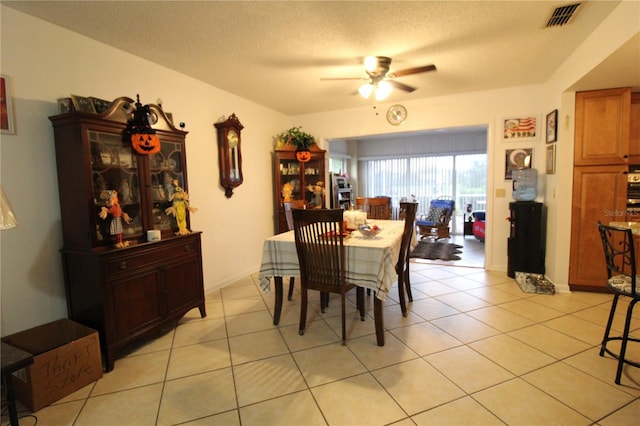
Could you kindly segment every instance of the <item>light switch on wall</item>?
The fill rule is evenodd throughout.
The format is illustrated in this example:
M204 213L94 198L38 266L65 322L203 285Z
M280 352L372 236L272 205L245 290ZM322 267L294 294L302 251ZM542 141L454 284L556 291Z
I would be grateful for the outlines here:
M502 198L506 197L506 192L505 188L497 188L495 192L495 197L498 198Z

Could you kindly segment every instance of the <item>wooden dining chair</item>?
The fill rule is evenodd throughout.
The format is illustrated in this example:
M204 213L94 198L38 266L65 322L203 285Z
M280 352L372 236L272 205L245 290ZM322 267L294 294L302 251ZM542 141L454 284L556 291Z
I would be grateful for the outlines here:
M418 207L418 203L408 202L400 202L400 209L404 214L404 218L405 222L398 259L396 266L396 270L398 275L398 279L397 283L400 303L402 314L405 318L407 315L407 310L405 296L405 291L410 302L414 301L413 300L410 286L409 271L411 243L415 226L415 218Z
M295 200L290 202L283 202L284 211L288 229L289 231L293 230L293 224L292 209L304 209L306 206L304 200ZM289 282L288 297L287 297L289 301L292 300L293 293L295 285L295 277L290 277Z
M367 213L367 219L392 220L391 198L386 196L381 196L379 197L356 197L356 208Z
M613 292L613 299L599 355L603 357L605 352L618 360L615 383L620 384L624 364L640 367L640 360L631 360L626 358L627 342L640 342L640 338L629 337L629 333L635 304L640 300L640 290L637 285L636 262L632 230L627 228L620 228L604 225L598 221L597 225L602 242L607 270L607 288ZM618 336L610 336L611 328L620 295L631 299L628 305L623 332ZM618 354L606 346L611 340L617 340L621 342Z
M327 305L329 293L340 294L341 300L342 326L342 344L346 346L346 292L356 287L357 291L357 304L361 319L364 321L364 288L346 282L346 253L344 245L344 235L343 215L344 209L312 209L308 210L294 209L292 213L294 222L295 243L299 262L301 287L301 308L299 334L303 335L305 331L308 301L308 289L321 291L321 309L323 313Z

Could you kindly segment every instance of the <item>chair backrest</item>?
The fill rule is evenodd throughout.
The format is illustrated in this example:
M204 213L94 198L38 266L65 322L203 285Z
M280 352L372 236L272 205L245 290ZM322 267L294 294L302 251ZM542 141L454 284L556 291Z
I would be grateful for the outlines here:
M367 213L367 218L370 219L389 220L392 218L391 201L391 197L383 196L378 197L356 197L356 208L361 210Z
M429 210L427 216L426 221L435 225L439 225L446 226L450 223L453 213L455 209L455 201L452 199L448 199L441 197L437 199L431 200Z
M411 247L411 241L415 225L414 223L418 207L418 203L408 202L400 202L400 209L404 212L405 218L404 217L405 223L401 243L398 261L396 267L398 271L401 271L405 264L408 258Z
M631 294L637 294L636 287L636 264L634 244L632 230L627 228L621 228L605 225L598 221L597 226L600 234L603 247L608 277L610 279L616 276L623 275L629 277L628 282L630 289L624 288L624 292L628 292Z
M305 200L295 200L290 202L283 202L283 204L288 230L293 230L294 226L293 224L292 209L301 209L305 208Z
M345 248L343 242L343 209L293 209L292 213L294 224L295 243L300 267L300 276L302 285L312 289L330 292L341 292L345 287Z

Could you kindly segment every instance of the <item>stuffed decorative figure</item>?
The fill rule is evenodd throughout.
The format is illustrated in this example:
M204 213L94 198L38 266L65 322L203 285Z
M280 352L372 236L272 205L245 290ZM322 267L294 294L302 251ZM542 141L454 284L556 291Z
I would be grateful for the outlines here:
M293 189L293 185L288 182L283 185L282 194L284 203L285 202L290 202L294 199L292 197Z
M325 193L324 184L322 181L318 181L315 185L308 185L307 190L313 193L315 197L311 204L318 208L322 208L323 202L323 197Z
M172 183L174 188L170 201L172 201L172 206L164 210L167 214L175 216L178 227L178 231L175 235L182 235L189 234L191 231L187 229L187 224L186 219L187 211L196 212L197 209L189 206L189 196L179 185L178 181L174 179Z
M115 237L115 247L119 248L129 246L129 241L123 241L123 227L122 223L123 219L128 224L132 220L128 214L123 211L119 203L118 194L116 190L107 190L102 194L101 198L105 198L107 201L107 207L102 206L99 216L102 219L106 219L109 214L112 216L110 227L110 234Z

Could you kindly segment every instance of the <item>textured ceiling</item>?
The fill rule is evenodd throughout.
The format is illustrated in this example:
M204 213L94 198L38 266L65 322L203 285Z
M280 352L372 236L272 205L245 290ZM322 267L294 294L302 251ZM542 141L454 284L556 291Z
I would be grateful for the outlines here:
M413 2L361 1L357 2L307 1L195 1L2 1L3 4L182 73L224 90L290 115L359 107L371 102L353 94L361 83L355 80L320 81L332 77L365 77L362 58L367 55L392 56L391 72L434 63L438 71L398 78L398 82L419 88L412 93L394 91L388 101L399 101L544 82L617 5L618 1L584 2L571 22L561 27L544 28L555 7L567 4L547 1L427 1ZM620 60L640 62L640 39L636 37ZM637 72L630 72L620 77L625 85L639 85ZM588 84L595 88L608 87L600 75L591 75ZM623 69L635 71L635 65Z

